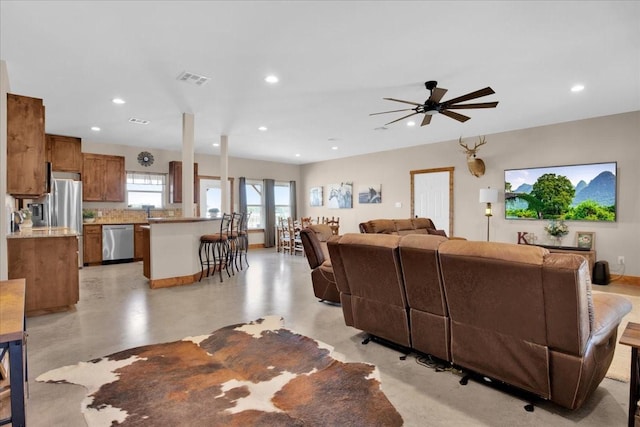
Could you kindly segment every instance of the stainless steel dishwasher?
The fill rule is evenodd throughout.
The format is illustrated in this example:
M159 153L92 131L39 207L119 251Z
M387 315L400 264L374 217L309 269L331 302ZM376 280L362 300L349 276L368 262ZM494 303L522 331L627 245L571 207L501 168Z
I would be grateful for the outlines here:
M131 223L124 225L102 225L103 261L107 263L126 260L128 261L133 259L134 251L134 227Z

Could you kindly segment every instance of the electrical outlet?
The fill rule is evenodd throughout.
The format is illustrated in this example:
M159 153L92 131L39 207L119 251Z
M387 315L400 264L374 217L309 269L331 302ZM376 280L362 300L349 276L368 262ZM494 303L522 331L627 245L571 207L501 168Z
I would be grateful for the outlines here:
M625 263L625 257L623 256L618 256L618 264L620 265L624 265Z

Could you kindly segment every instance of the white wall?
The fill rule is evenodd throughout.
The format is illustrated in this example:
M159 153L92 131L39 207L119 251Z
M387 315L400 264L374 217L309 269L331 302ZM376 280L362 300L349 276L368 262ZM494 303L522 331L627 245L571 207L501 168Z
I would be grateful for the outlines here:
M10 90L8 71L4 60L0 60L0 172L0 201L2 201L2 209L0 209L0 280L6 280L8 277L7 254L7 242L6 237L8 232L9 214L13 209L13 198L6 194L7 184L7 178L6 174L7 168L7 94ZM6 209L10 209L9 213Z
M484 240L486 236L486 219L483 204L478 203L479 189L489 187L500 189L501 193L491 221L491 240L516 243L518 231L531 231L542 237L545 221L520 221L504 219L504 169L618 161L618 220L614 223L590 222L568 222L570 232L563 244L573 244L576 231L595 231L597 259L608 260L612 274L622 270L616 265L618 255L625 256L626 266L625 275L640 276L640 140L640 111L629 113L495 134L486 136L487 144L481 147L477 156L485 161L487 170L484 176L477 178L468 173L465 156L457 140L304 165L301 169L302 180L299 190L301 196L298 211L303 216L340 216L341 233L358 232L358 223L375 218L406 218L410 216L410 170L454 166L454 234L473 240ZM354 209L326 209L327 185L343 181L354 181ZM357 190L359 185L382 184L382 204L360 205L357 201ZM324 186L324 207L309 207L309 189L316 186ZM473 142L478 136L465 136L465 142ZM402 208L395 208L395 202L401 202Z
M125 156L125 171L168 173L170 161L182 161L182 152L128 146L115 144L102 144L82 140L82 151L89 153ZM292 181L300 182L300 167L296 165L230 157L228 161L229 178L234 178L233 198L234 202L233 210L238 211L238 178L243 176L249 179L260 179L269 178L279 181ZM220 157L216 155L208 155L195 153L195 161L198 165L198 174L206 176L220 176ZM138 164L137 157L141 151L149 151L154 157L154 162L150 167L145 167ZM97 208L101 206L105 208L126 208L126 203L86 203L86 207ZM174 206L180 208L180 204ZM298 194L299 199L302 194Z

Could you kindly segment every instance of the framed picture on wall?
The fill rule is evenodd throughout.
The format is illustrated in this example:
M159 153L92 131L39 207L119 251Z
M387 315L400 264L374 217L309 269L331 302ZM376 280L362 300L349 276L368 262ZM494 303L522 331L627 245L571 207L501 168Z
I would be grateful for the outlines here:
M585 248L591 250L595 249L595 232L587 232L578 231L576 234L576 246L580 248Z
M324 187L321 186L317 187L312 187L310 190L310 206L313 207L318 207L323 206L323 188Z
M374 185L359 186L358 193L358 200L360 204L372 204L381 203L381 197L382 197L380 184L372 184Z
M328 208L337 209L343 209L352 208L352 203L353 182L343 182L339 184L328 184Z

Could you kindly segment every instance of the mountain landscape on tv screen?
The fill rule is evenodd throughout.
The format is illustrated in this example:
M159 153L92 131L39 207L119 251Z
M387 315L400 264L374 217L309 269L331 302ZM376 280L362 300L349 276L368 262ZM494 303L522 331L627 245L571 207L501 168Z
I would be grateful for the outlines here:
M563 173L555 173L533 174L529 177L533 182L523 182L515 189L511 189L511 180L522 182L522 177L527 176L528 172L516 170L505 173L505 218L510 219L556 219L598 221L616 221L616 177L613 172L606 170L599 173L587 182L584 178L574 185ZM566 173L575 177L575 170Z
M574 207L587 200L592 200L602 206L610 206L615 204L616 180L615 175L608 171L604 171L587 184L582 179L575 187L575 195L570 207ZM525 209L529 206L525 200L518 199L508 201L509 209ZM525 183L520 185L513 193L521 193L530 194L534 184Z

